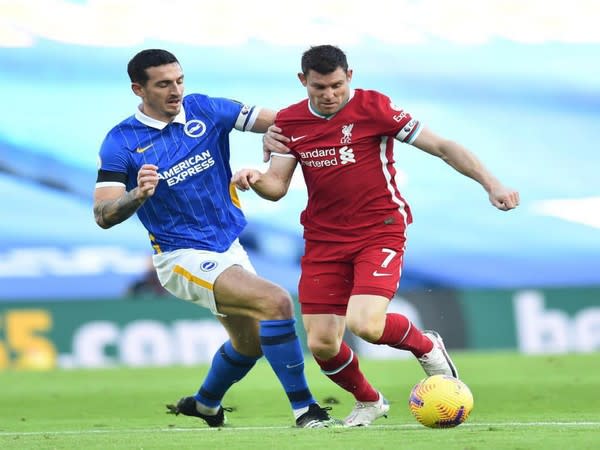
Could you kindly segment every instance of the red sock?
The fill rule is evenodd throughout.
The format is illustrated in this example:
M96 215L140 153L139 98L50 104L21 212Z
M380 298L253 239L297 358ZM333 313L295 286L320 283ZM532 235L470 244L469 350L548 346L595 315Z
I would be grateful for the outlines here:
M379 397L379 393L371 386L360 370L357 356L343 340L340 351L335 357L325 361L319 359L315 356L314 358L324 374L341 387L354 395L355 399L362 402L370 402L377 401Z
M429 338L428 338L403 315L389 312L386 316L386 321L383 333L381 337L375 344L384 345L388 345L395 348L411 351L416 357L420 357L424 354L432 350L433 344Z

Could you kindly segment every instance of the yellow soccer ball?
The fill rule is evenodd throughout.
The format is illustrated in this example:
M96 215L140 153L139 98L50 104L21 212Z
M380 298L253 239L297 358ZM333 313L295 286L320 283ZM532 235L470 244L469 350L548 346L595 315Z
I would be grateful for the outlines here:
M420 381L412 389L409 400L409 408L419 423L429 428L453 428L466 421L473 408L474 403L472 393L466 384L460 380L446 375L434 375Z

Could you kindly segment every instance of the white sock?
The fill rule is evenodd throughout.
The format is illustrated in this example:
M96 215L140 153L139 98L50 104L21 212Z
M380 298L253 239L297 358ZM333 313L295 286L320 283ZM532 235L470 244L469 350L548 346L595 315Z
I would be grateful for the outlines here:
M220 406L221 405L214 407L209 407L207 406L202 404L196 400L196 410L200 413L206 415L216 415L219 410Z
M298 419L299 417L307 412L308 412L309 408L308 406L305 407L297 409L294 409L293 412L295 419Z

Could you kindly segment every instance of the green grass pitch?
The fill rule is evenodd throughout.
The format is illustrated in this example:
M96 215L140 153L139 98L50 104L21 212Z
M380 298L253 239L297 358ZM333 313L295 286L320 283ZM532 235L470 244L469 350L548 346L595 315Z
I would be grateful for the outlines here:
M221 429L210 429L197 419L166 414L165 405L194 392L206 371L207 367L191 367L23 372L12 371L0 373L0 449L245 449L464 449L522 449L567 450L600 448L600 354L531 357L509 353L458 353L454 357L463 379L472 390L475 400L474 410L466 423L454 429L432 430L419 425L410 414L407 404L410 390L424 375L414 359L391 361L361 361L362 368L374 385L384 393L391 403L390 417L380 419L370 427L350 429L338 428L311 430L295 429L291 412L279 384L265 361L261 360L248 376L232 388L225 398L224 405L235 408L228 416L228 426ZM312 359L307 359L306 370L314 394L323 405L328 398L338 401L330 404L334 417L342 418L352 409L353 399L321 374Z

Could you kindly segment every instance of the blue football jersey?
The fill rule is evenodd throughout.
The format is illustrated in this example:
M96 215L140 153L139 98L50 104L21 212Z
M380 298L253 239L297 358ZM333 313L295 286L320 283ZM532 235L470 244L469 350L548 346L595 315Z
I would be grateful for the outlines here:
M235 188L231 183L229 132L234 128L241 131L251 130L260 109L228 99L210 97L198 94L190 94L183 99L181 111L171 123L166 123L153 119L139 111L110 130L100 148L98 178L96 187L124 185L128 191L137 186L137 173L141 166L146 163L158 166L159 182L154 194L137 211L138 217L149 233L152 245L156 252L170 251L183 248L193 248L221 252L227 250L243 229L246 223Z

